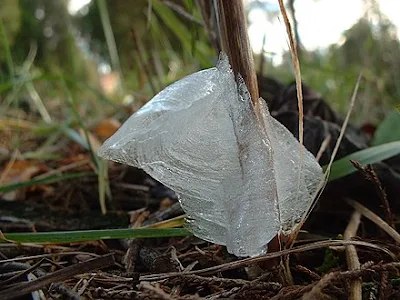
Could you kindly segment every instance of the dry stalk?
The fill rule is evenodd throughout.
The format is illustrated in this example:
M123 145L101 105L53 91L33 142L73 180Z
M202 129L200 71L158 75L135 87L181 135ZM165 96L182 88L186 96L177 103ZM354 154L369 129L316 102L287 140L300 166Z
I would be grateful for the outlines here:
M316 195L314 195L314 201L308 212L306 214L298 228L291 238L292 246L301 228L318 201L318 200L321 195L323 190L328 181L330 170L335 158L340 146L342 140L344 136L348 123L350 119L351 113L353 110L362 76L361 74L360 74L355 85L347 113L341 128L339 136L337 140L324 175L324 179L320 183L318 187Z
M215 0L218 8L219 27L222 49L228 56L230 63L235 75L240 74L244 80L252 99L253 103L257 103L259 96L257 78L254 64L253 55L248 36L246 19L243 5L243 1L239 0L235 1L227 0Z
M344 240L350 240L356 236L360 223L361 215L356 209L352 215L350 221L347 226L344 233ZM355 270L360 269L360 264L355 245L348 245L345 249L346 259L349 270ZM350 293L349 298L351 300L362 300L362 280L359 278L351 281Z
M321 158L324 152L328 149L331 138L331 136L329 133L324 139L316 156L316 159L318 162Z
M400 244L400 234L387 223L373 212L358 202L348 198L347 197L346 201L348 204L358 211L364 216L370 220L383 230L396 241L396 243Z
M378 273L382 273L382 276L386 272L393 272L396 274L398 273L400 266L400 262L393 262L384 264L380 263L375 265L371 262L368 262L359 269L351 271L340 271L332 272L324 276L320 281L309 284L304 286L292 287L287 287L282 289L277 296L276 296L271 299L299 299L303 294L303 299L322 299L318 296L323 296L322 291L325 288L329 286L331 287L342 281L351 280L366 276L376 275ZM314 290L311 295L317 296L318 298L311 298L310 294L312 290Z
M333 279L337 276L334 272L331 272L322 277L320 281L319 281L314 285L310 291L304 294L303 295L301 299L305 300L310 299L321 299L322 297L322 291L327 285L331 283Z
M305 274L309 276L312 280L317 281L319 281L321 278L321 276L306 267L301 265L297 265L295 268L296 270Z
M150 291L156 295L152 295L160 299L169 300L170 300L177 299L172 297L162 289L161 288L158 283L156 286L154 286L148 282L141 282L139 286L139 289L149 290Z
M297 94L299 114L299 140L301 145L303 145L303 124L304 126L303 117L304 119L303 112L303 95L302 90L301 75L299 59L297 51L297 42L293 35L291 25L284 5L283 0L278 0L280 8L284 21L287 33L289 39L290 51L293 65L295 70L295 74Z
M283 0L278 0L280 8L284 21L287 33L289 40L290 50L292 61L295 71L296 87L298 103L299 119L299 140L300 144L299 153L300 158L299 161L300 163L298 179L298 191L300 188L300 182L302 170L302 151L304 127L303 102L303 98L301 76L300 65L297 50L297 42L293 35L290 22L284 5ZM290 271L289 260L289 256L284 259L285 261L285 274L286 280L289 284L293 284L293 279Z

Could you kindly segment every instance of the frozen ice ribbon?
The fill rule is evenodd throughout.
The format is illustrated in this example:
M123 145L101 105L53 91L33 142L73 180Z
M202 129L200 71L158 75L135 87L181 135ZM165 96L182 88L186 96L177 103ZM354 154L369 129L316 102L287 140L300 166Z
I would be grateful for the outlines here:
M323 176L322 170L312 154L303 148L301 159L299 142L284 126L271 116L264 101L258 98L257 106L253 105L246 87L241 79L237 84L226 56L222 55L216 67L197 72L178 81L166 88L130 117L116 133L103 144L99 151L101 157L140 168L177 193L183 209L187 215L186 221L188 229L197 237L217 244L226 245L228 251L238 256L255 256L266 252L268 242L280 232L290 234L300 222L311 205L318 186Z

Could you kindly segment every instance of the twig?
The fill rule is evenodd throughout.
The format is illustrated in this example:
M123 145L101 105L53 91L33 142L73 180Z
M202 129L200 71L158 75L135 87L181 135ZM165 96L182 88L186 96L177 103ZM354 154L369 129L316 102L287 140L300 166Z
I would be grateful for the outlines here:
M170 300L175 299L165 292L158 286L154 286L152 285L148 282L141 282L139 286L140 289L145 289L150 291L154 293L161 299Z
M256 288L261 289L278 291L282 287L280 283L274 282L251 281L240 279L223 278L215 277L206 277L195 275L191 275L181 274L180 276L167 280L164 284L170 285L181 284L183 283L191 286L206 285L213 285L222 286L225 288L231 288L237 286L243 286Z
M395 230L386 222L378 216L373 212L358 202L348 198L347 197L346 201L348 204L358 211L364 216L370 220L383 230L396 241L396 243L400 244L400 234Z
M14 276L11 277L5 280L0 282L0 288L1 288L5 285L7 285L26 275L27 274L31 273L34 270L41 266L42 264L45 260L45 257L38 262L32 266L30 266L26 265L26 269L24 271L20 272Z
M312 288L311 290L303 295L301 299L305 300L310 299L321 299L321 295L322 291L327 285L331 283L333 279L338 275L333 272L331 272L322 277Z
M298 271L308 275L312 280L316 280L316 281L321 279L321 276L316 273L313 271L309 269L304 266L300 265L296 265L295 269Z
M62 281L70 278L78 274L84 273L90 271L95 270L113 265L115 262L113 255L107 255L102 257L96 258L82 263L76 264L54 272L50 273L35 280L30 282L22 283L4 290L0 291L0 299L7 300L16 298L40 289L47 285L51 283Z
M0 264L11 262L24 261L28 261L34 259L48 258L62 256L81 255L86 255L95 257L99 257L99 255L94 253L78 251L75 251L71 252L65 252L55 253L45 254L30 256L17 257L15 258L0 260Z
M359 278L365 276L382 272L387 272L391 271L398 272L400 267L400 262L390 262L392 263L371 265L370 263L363 265L360 269L351 271L340 271L332 272L328 274L321 279L322 283L318 281L305 286L301 286L297 289L293 289L292 287L288 287L281 290L277 296L271 299L297 299L305 293L309 293L314 287L314 286L318 285L319 292L323 288L341 281L346 280L351 280ZM302 299L313 299L305 297ZM285 290L290 290L288 291L285 294ZM331 279L328 282L327 279Z
M396 256L391 252L385 248L371 243L360 241L329 240L327 241L321 241L306 245L291 248L276 252L269 253L265 255L254 257L247 258L237 261L226 263L211 267L203 269L191 271L185 274L208 274L208 275L229 270L235 269L246 266L252 264L263 262L275 258L283 256L290 254L303 252L323 248L325 247L338 246L355 245L367 247L381 251L386 253L395 260ZM148 281L153 280L160 280L175 277L183 274L179 272L170 272L172 273L157 274L145 275L140 277L140 280Z
M372 182L381 201L384 209L385 218L388 224L393 228L395 228L394 219L393 215L391 211L389 203L387 197L387 195L382 185L380 180L372 166L369 164L364 167L359 163L356 161L351 160L350 162L352 163L354 167L358 169L366 179Z
M356 209L352 215L350 221L345 230L344 235L344 240L349 240L355 236L357 232L360 223L361 215ZM354 245L348 245L345 249L346 259L349 270L355 270L360 269L360 264L356 249ZM362 300L362 283L361 279L356 279L351 282L350 293L349 300Z

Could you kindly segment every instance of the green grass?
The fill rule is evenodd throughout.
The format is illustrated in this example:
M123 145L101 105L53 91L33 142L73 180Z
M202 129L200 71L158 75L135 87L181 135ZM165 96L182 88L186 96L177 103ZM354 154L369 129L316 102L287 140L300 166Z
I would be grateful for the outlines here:
M400 140L400 114L398 110L392 110L379 125L377 128L372 141L372 145L378 145L399 140Z
M99 230L77 231L61 231L53 232L5 233L0 236L0 242L7 243L5 242L22 243L70 243L112 239L139 238L163 238L185 236L191 236L192 234L184 228L165 228L161 229L143 228L137 229L113 229Z
M394 142L388 143L364 149L346 156L340 159L335 161L332 165L329 178L330 181L341 178L345 176L350 175L358 170L351 164L350 159L358 162L362 165L371 164L379 162L394 156L400 154L400 141L396 141Z

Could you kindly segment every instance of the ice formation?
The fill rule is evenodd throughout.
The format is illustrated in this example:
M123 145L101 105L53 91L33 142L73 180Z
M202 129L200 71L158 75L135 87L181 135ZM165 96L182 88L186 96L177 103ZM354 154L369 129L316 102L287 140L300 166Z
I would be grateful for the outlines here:
M268 243L280 230L287 235L295 228L311 205L313 196L322 177L322 170L312 154L303 147L300 169L300 145L293 135L281 124L270 115L263 99L258 99L258 106L253 106L245 84L241 81L237 84L226 56L222 54L217 66L190 75L167 87L129 118L117 132L103 144L99 151L101 157L140 168L156 179L176 192L183 209L187 215L186 221L188 228L195 236L211 242L227 246L227 250L237 256L255 256L265 252Z

